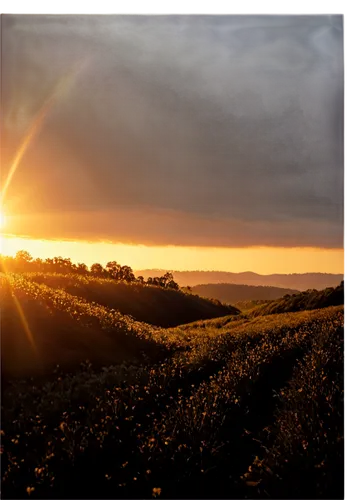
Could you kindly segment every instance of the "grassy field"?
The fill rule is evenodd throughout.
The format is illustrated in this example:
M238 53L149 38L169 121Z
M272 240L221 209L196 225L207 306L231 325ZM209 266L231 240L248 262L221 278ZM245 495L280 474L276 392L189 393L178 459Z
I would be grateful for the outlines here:
M56 289L63 290L70 294L90 302L94 302L119 311L123 314L131 316L137 320L158 326L169 327L198 320L218 317L236 312L235 307L222 304L217 300L210 300L171 289L135 283L128 283L107 279L96 278L89 276L83 276L76 274L25 273L21 276L32 283L43 285Z
M251 316L237 312L167 328L145 322L140 314L130 318L123 309L111 284L57 276L12 276L2 279L2 385L2 498L287 498L343 498L343 305L318 309Z
M306 290L306 291L290 295L286 295L277 299L264 302L256 307L251 307L251 316L256 316L281 313L286 312L294 312L306 310L312 310L337 305L343 304L344 300L344 285L343 281L338 287L330 287L323 290Z

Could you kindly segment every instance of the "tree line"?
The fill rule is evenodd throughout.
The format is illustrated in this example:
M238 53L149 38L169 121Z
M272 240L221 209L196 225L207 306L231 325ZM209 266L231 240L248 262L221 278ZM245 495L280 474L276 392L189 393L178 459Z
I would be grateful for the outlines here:
M12 257L0 255L0 272L38 272L68 274L78 274L101 278L113 279L119 281L129 283L139 283L145 285L151 285L178 290L179 286L174 280L172 273L166 272L162 277L150 277L146 280L141 276L136 277L131 267L126 265L121 265L115 261L110 261L104 267L99 263L94 263L89 267L84 263L73 263L70 258L57 257L42 259L38 258L34 259L28 251L22 250L17 252L15 257Z

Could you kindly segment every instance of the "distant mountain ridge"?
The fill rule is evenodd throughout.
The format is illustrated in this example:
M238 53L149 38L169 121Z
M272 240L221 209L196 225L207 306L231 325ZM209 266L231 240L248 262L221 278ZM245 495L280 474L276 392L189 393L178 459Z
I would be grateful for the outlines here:
M309 289L314 289L321 290L328 287L337 287L344 278L344 274L320 273L303 273L262 275L252 272L243 272L239 273L216 271L173 271L174 280L181 286L194 286L204 284L212 284L219 283L249 285L260 286L270 286L294 289L301 291ZM136 276L142 276L146 279L150 276L160 276L166 271L162 269L147 269L134 272Z
M278 287L266 286L258 286L221 283L217 283L213 284L208 284L196 285L191 288L192 293L196 294L204 298L216 299L222 302L233 304L243 301L270 300L273 300L281 298L285 295L291 295L299 293L299 290Z

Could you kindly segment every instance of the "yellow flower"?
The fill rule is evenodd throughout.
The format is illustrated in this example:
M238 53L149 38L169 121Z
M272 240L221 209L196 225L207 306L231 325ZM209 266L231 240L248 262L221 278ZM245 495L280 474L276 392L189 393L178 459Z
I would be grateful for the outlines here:
M161 488L153 488L152 492L152 496L155 497L160 496L161 492Z
M27 494L30 495L35 489L36 488L32 487L28 486L26 489Z
M63 422L59 425L59 429L63 432L64 432L66 427L66 423L64 422Z

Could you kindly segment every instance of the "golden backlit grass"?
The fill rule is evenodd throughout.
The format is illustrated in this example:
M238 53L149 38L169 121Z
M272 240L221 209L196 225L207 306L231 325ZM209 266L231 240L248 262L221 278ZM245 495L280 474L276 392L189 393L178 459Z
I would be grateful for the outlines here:
M321 290L309 290L291 295L287 295L275 300L266 301L262 304L258 304L248 309L248 315L251 317L281 313L286 312L294 312L306 310L311 310L331 306L343 304L344 300L344 288L343 283L336 287L331 287Z
M7 294L16 294L26 316L38 318L38 323L29 322L29 327L42 332L42 337L57 346L73 338L72 351L82 353L85 348L90 348L89 357L99 351L114 352L113 344L105 344L111 339L122 354L117 363L108 358L105 366L85 362L68 370L63 364L42 377L15 379L6 376L3 387L2 412L2 484L4 498L78 498L219 498L294 497L295 491L303 498L339 498L343 493L343 440L343 306L250 318L243 315L233 315L165 329L138 322L112 309L24 277L12 276L2 286ZM33 335L40 351L46 353L38 337Z
M272 430L270 446L262 456L256 459L243 478L255 485L263 495L264 491L274 488L277 496L304 498L310 495L310 485L314 485L315 495L320 498L338 498L343 496L344 468L344 409L343 338L342 331L339 326L336 330L323 329L320 335L314 339L312 347L295 367L290 382L278 393L279 409Z
M125 315L131 316L137 320L159 326L168 327L203 319L218 317L233 313L235 308L222 304L218 301L213 301L171 289L155 286L121 282L115 280L75 274L39 273L23 273L23 278L32 283L46 285L54 289L62 290L76 297L100 304L108 308L115 309Z

